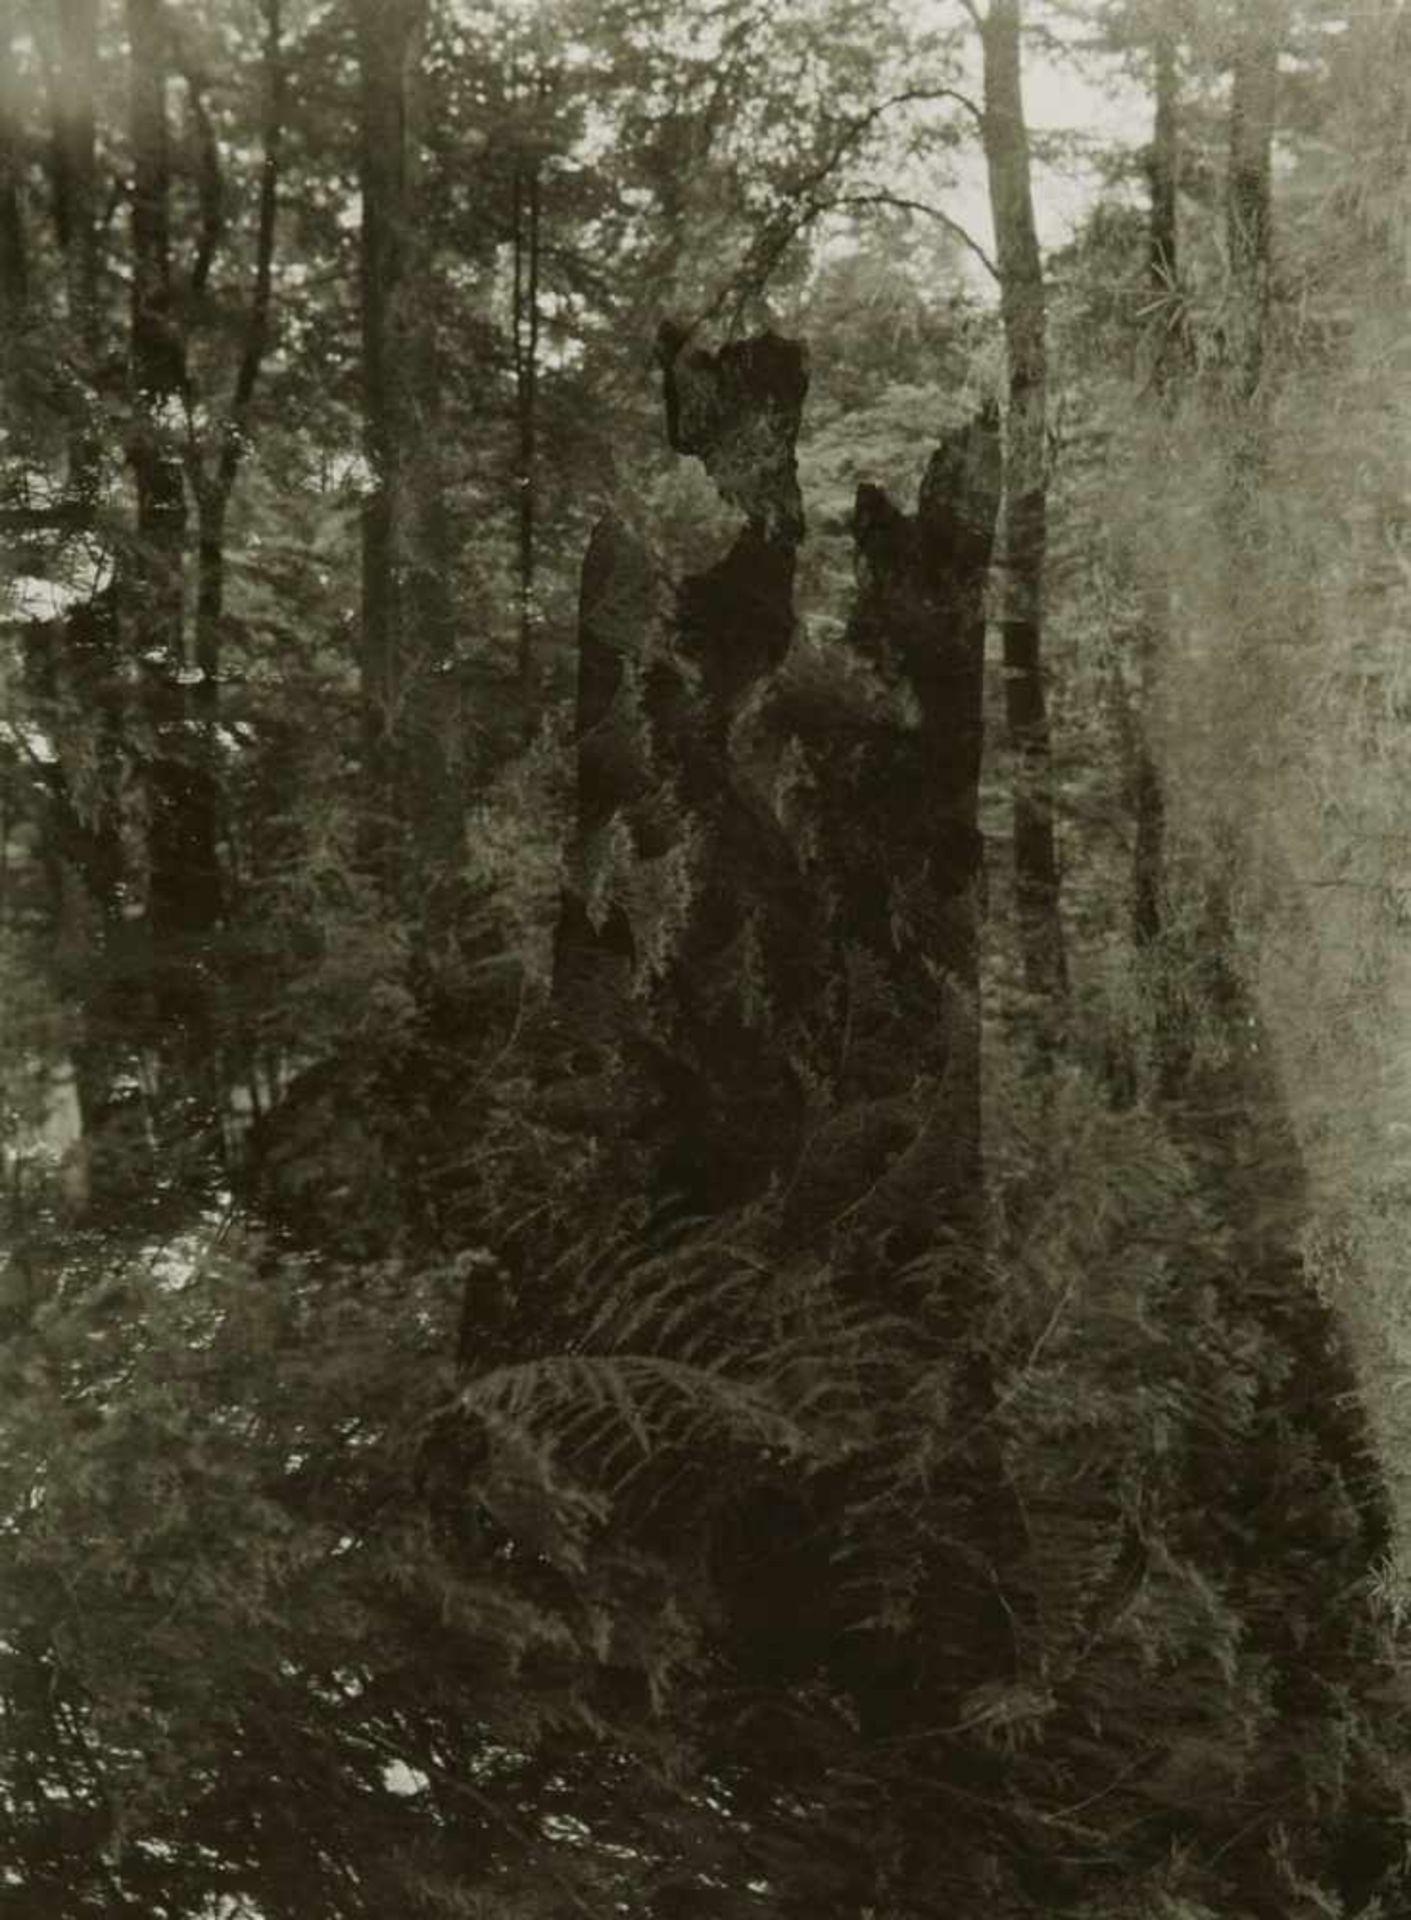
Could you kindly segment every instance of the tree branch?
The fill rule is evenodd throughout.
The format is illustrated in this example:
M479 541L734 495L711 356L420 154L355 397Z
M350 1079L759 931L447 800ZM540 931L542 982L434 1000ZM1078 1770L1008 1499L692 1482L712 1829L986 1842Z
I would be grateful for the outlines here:
M917 87L904 90L879 102L858 118L852 125L860 132L866 131L876 120L896 106L922 102L950 101L958 105L973 118L978 126L983 122L983 109L970 95L955 87L949 85L936 87Z
M982 131L984 120L984 109L972 96L954 87L946 87L920 93L915 97L927 99L942 99L949 100L961 107L973 120L977 129Z
M1000 278L998 265L985 247L958 221L931 203L879 190L872 192L844 196L830 203L832 208L843 209L859 206L883 206L906 212L922 214L934 219L964 245L979 261L997 284Z
M911 88L885 98L848 123L822 162L801 180L795 191L796 197L816 187L828 178L855 145L869 132L879 119L895 107L920 102L953 101L972 116L978 126L983 126L983 110L971 97L955 88L945 86Z
M745 294L765 286L790 243L814 220L838 203L819 194L821 188L882 116L897 106L918 102L949 100L961 105L983 127L982 109L967 95L951 87L917 87L886 97L847 124L819 163L797 181L789 195L789 209L771 226L766 226L739 271L684 331L687 339L735 299L737 310Z

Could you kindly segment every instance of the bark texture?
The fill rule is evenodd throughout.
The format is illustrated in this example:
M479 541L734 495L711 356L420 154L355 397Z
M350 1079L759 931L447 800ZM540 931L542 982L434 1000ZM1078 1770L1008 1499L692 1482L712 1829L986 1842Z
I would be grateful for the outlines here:
M595 526L583 564L579 599L576 716L576 825L556 935L554 969L556 995L570 1007L579 1030L605 1039L619 1034L638 949L627 901L613 895L611 869L615 834L631 842L635 852L648 852L644 823L631 810L654 786L646 717L642 706L643 674L655 625L655 584L650 554L623 523L610 515Z
M516 165L512 185L513 309L512 322L517 444L517 540L519 637L518 674L526 728L533 725L536 670L535 651L535 596L537 561L537 477L538 399L541 306L539 290L542 224L542 178L538 159L532 157Z
M1028 136L1021 85L1021 0L993 0L981 25L984 79L983 136L994 228L1008 373L1004 433L1004 489L999 588L1009 745L1016 761L1012 851L1026 982L1030 992L1052 1006L1067 990L1055 832L1050 737L1043 659L1044 580L1048 535L1048 384L1044 279L1034 217Z
M1000 489L999 421L987 415L947 435L929 463L912 513L872 486L860 487L854 513L858 592L843 644L854 661L815 673L793 645L792 578L804 522L793 454L807 378L800 348L769 333L707 352L665 331L662 339L668 436L676 449L699 457L742 524L722 558L679 582L669 643L641 680L658 788L654 816L673 821L674 850L689 849L690 902L663 979L649 997L659 1180L710 1214L772 1192L779 1259L820 1258L857 1305L903 1316L944 1361L957 1440L954 1468L912 1533L887 1538L864 1576L865 1600L820 1549L836 1514L867 1498L853 1468L750 1497L731 1518L719 1570L744 1682L767 1673L846 1698L866 1742L913 1738L917 1712L952 1719L966 1690L1018 1672L1026 1596L998 1588L1025 1560L1023 1526L995 1438L993 1390L980 1348L986 1298L979 1093L978 920L982 845L977 825L986 589ZM906 1651L872 1617L897 1577L935 1630ZM974 1789L984 1763L971 1753L952 1759ZM780 1748L780 1778L799 1768L799 1756ZM928 1863L908 1856L903 1871L924 1877ZM933 1666L940 1644L965 1652Z
M821 685L809 679L793 652L793 574L804 523L794 452L808 376L801 348L770 333L707 352L664 329L661 344L668 440L701 460L741 525L716 563L680 579L666 620L650 556L619 522L603 522L588 548L580 606L577 825L555 955L559 995L581 1010L589 997L599 1038L628 982L653 981L618 1033L638 1026L658 1091L663 1183L710 1212L778 1178L788 1182L787 1235L869 1249L868 1261L903 1262L947 1237L976 1246L981 1232L977 923L982 845L977 825L985 592L999 492L1000 436L992 414L948 435L930 462L913 515L870 486L860 489L854 519L860 591L845 643L866 666L871 693L860 701L855 676ZM675 900L673 925L661 925L661 901Z
M92 416L89 390L100 348L99 255L96 196L97 0L58 0L57 13L58 58L53 79L53 150L51 167L56 229L64 257L69 330L70 377L73 424L69 438L69 490L75 501L91 512L95 502L101 451L101 431Z
M977 1247L983 1230L980 1130L978 920L982 862L977 806L983 735L984 591L1001 482L998 421L988 414L947 436L927 466L914 515L905 513L875 486L859 487L853 521L859 588L847 638L878 675L891 700L888 713L818 731L812 743L835 907L833 933L850 987L849 1046L837 1069L840 1102L875 1102L908 1144L854 1218L863 1238L873 1220L889 1219L894 1256L912 1258L945 1233ZM916 703L914 723L904 718L908 701Z
M794 454L807 387L807 360L801 345L769 332L710 351L689 346L663 328L659 343L669 444L700 459L724 500L743 515L738 534L716 564L678 582L670 654L658 663L645 694L654 752L680 812L693 900L658 993L658 1027L664 1046L663 1103L682 1115L663 1164L663 1179L709 1211L761 1188L797 1151L803 1101L788 1039L814 965L810 905L794 849L760 788L758 773L773 751L766 724L755 732L742 723L746 708L762 710L789 650L794 628L793 582L804 522Z
M367 787L367 848L383 886L427 926L438 918L441 906L428 895L455 866L461 811L454 783L455 745L444 696L454 641L446 515L438 471L435 394L435 346L426 305L425 257L418 237L420 142L417 74L426 22L425 0L357 0L357 28L362 87L361 174L363 200L361 280L364 446L372 478L364 508L361 659Z

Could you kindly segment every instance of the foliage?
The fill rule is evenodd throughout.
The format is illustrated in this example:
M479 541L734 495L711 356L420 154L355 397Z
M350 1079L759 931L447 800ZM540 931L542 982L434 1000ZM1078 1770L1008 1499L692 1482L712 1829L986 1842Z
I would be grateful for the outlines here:
M0 248L10 245L0 517L11 565L0 758L0 1138L6 1242L0 1294L0 1915L541 1916L1067 1915L1069 1920L1388 1919L1407 1905L1407 1776L1394 1383L1404 1375L1398 1148L1403 906L1388 864L1404 836L1401 293L1402 92L1386 56L1399 9L1331 49L1317 8L1299 9L1256 498L1232 514L1218 175L1224 10L1180 10L1187 139L1180 283L1152 310L1144 224L1125 200L1104 204L1049 274L1055 409L1044 619L1070 987L1056 1010L1025 975L1013 878L992 854L1024 765L978 744L1004 689L980 686L1001 334L902 176L955 148L964 42L843 1L666 12L639 0L427 12L398 97L410 143L404 361L420 428L395 446L405 495L374 459L356 169L377 146L355 8L226 4L162 12L170 404L153 409L137 375L134 1L97 13L90 280L62 114L85 100L81 58L36 15L12 26L17 83L0 91ZM364 641L381 512L419 519L408 703L440 759L434 836L378 814L377 723ZM1131 931L1137 769L1155 741L1170 830L1156 936ZM1152 406L1152 339L1176 308L1190 347L1169 405ZM1101 6L1078 21L1140 65L1152 12ZM216 904L185 917L160 890L173 845ZM162 522L142 456L165 461L186 519ZM646 374L661 310L666 434ZM268 334L252 318L270 236Z

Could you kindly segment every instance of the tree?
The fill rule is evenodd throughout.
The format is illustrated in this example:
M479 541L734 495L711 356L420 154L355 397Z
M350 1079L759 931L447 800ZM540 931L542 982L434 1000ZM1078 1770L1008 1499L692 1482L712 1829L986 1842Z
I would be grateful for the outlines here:
M357 16L362 87L362 340L365 449L373 480L363 514L362 669L367 735L371 848L387 896L414 901L427 882L444 885L446 853L458 840L457 807L439 705L450 640L445 581L444 523L431 432L433 395L430 341L421 312L425 257L418 242L421 125L417 68L426 21L420 0L394 6L360 5Z
M1389 1914L1407 1907L1405 1760L1391 1506L1339 1316L1313 1284L1333 1238L1322 1192L1337 1151L1372 1144L1395 1237L1389 1097L1365 1131L1300 1129L1273 1055L1282 957L1268 935L1266 793L1302 824L1319 777L1353 824L1302 836L1363 882L1398 812L1397 679L1379 705L1380 811L1356 811L1349 681L1396 598L1401 462L1301 274L1329 217L1292 145L1255 399L1265 483L1227 514L1234 423L1220 177L1202 171L1227 103L1193 42L1151 58L1161 12L1119 10L1158 98L1149 208L1106 205L1046 276L1035 242L1015 7L977 17L990 90L971 102L953 36L890 45L872 8L728 6L682 20L645 1L566 0L543 30L440 5L99 9L72 2L68 51L17 26L0 187L25 272L9 312L0 511L20 577L0 659L0 983L16 1014L0 1024L0 1913L259 1914L310 1920L627 1911L645 1920L898 1916ZM1011 995L1012 899L985 900L985 837L1013 825L985 756L984 623L1008 441L1010 495L1042 534L1020 661L1065 701L1043 798L1064 810L1064 1005L1028 891L1021 949L1044 992ZM962 288L949 212L908 189L963 123L989 123L1007 313ZM111 1209L82 1208L43 1109L76 1033L93 1133L132 1141ZM1115 660L1159 788L1159 914L1112 912L1133 888L1132 743L1112 723ZM1137 1025L1156 948L1182 1013L1180 1086L1108 1070ZM52 216L91 142L92 272ZM1279 113L1315 123L1339 62L1299 54ZM1322 511L1290 450L1311 433L1360 517ZM1204 825L1231 797L1259 827L1228 868ZM1185 939L1211 884L1227 878L1217 968ZM1354 406L1386 495L1335 451L1338 410ZM1166 713L1144 698L1130 637L1148 616ZM1048 382L1067 412L1062 460L1047 446ZM1304 1038L1352 1055L1316 1003ZM808 352L771 304L824 332ZM1377 327L1404 325L1393 275Z
M1152 997L1156 1084L1169 1095L1178 1090L1184 1049L1162 937L1166 911L1166 808L1155 741L1157 700L1164 660L1171 646L1170 584L1157 565L1156 577L1149 581L1139 639L1138 706L1131 777L1134 819L1132 870L1133 937L1139 952L1149 958L1148 989ZM1153 112L1148 162L1147 292L1151 343L1148 378L1159 434L1180 400L1179 379L1190 371L1190 327L1180 275L1179 236L1180 137L1179 124L1179 52L1176 24L1160 10L1149 20L1140 21L1148 37Z
M994 226L1007 363L1004 529L1002 543L1000 623L1004 650L1007 723L1016 766L1013 826L1014 868L1027 988L1045 1001L1062 999L1066 977L1050 767L1051 755L1042 652L1045 553L1047 544L1048 382L1044 277L1034 218L1028 139L1021 86L1021 8L1017 0L993 0L984 13L968 5L980 36L985 80L981 124Z
M1277 90L1278 62L1285 8L1271 0L1240 11L1233 29L1228 172L1226 196L1226 238L1230 276L1228 352L1235 395L1248 406L1259 389L1264 367L1270 272L1272 146Z
M1176 46L1169 27L1157 21L1152 47L1153 120L1149 167L1148 285L1154 316L1151 382L1158 404L1167 403L1184 326L1178 271L1178 202L1179 156ZM1164 809L1159 776L1144 717L1134 772L1135 844L1133 858L1133 928L1138 946L1152 948L1160 933L1164 879ZM1153 631L1143 637L1146 648L1159 654L1167 625L1159 586L1152 595ZM1143 676L1143 707L1153 698L1150 658Z
M24 305L27 275L21 201L20 127L12 79L7 82L4 98L0 100L0 298L3 302L7 333L12 335ZM8 59L13 40L13 28L8 15L0 21L0 32L4 35Z
M51 72L52 186L56 228L65 255L67 310L71 349L78 356L73 407L75 417L69 459L68 487L73 498L92 504L96 492L101 446L92 418L92 402L84 393L94 375L100 339L99 251L96 197L96 95L98 32L97 0L66 0L57 10L57 52Z

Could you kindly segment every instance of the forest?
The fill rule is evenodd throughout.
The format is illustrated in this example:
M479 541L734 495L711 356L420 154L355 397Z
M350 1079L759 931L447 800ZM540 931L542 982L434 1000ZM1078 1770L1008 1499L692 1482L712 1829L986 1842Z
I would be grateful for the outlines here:
M1411 1910L1411 1307L1411 217L1411 8L1390 0L0 0L0 1920L1402 1920Z

